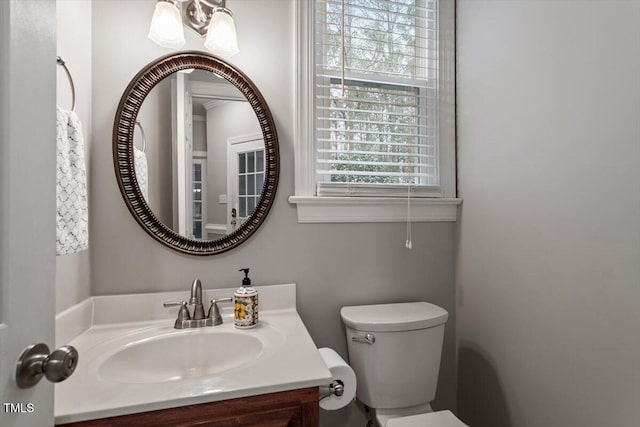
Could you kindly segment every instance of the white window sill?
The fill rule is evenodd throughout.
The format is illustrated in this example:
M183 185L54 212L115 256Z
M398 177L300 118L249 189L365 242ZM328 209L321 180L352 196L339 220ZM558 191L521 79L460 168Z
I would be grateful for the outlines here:
M288 202L297 205L298 223L339 223L362 222L368 223L377 222L405 222L407 218L407 198L375 197L343 197L291 196ZM462 198L411 198L411 222L455 222L457 218L458 205L462 204Z

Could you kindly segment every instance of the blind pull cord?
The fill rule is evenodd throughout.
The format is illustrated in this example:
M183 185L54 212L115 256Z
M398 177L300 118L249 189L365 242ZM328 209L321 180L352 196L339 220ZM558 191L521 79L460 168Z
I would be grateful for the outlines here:
M345 97L345 62L346 58L345 39L345 0L342 0L341 5L341 50L342 54L341 69L341 83L342 97Z
M410 250L412 249L412 238L411 221L412 223L411 214L411 177L407 187L407 207L406 238L405 247Z
M346 191L348 195L352 195L354 192L353 186L352 183L352 170L348 170L347 173L347 189Z

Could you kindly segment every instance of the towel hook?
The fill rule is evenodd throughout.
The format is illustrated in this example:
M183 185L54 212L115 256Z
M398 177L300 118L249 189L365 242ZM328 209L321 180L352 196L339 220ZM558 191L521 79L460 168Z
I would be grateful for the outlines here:
M60 56L56 56L56 60L57 64L63 67L65 71L69 81L71 89L72 99L72 111L76 112L76 99L75 86L70 72L65 62Z
M144 130L140 122L141 121L136 120L135 124L139 127L142 137L143 146L142 147L142 152L146 152L146 138Z

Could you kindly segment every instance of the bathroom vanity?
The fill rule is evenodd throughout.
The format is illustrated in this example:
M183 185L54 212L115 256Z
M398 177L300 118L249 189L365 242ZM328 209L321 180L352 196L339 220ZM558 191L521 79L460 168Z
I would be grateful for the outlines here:
M185 299L189 292L177 292L93 297L60 315L57 322L58 340L71 342L81 354L74 376L56 385L55 420L57 425L83 426L142 425L206 425L213 422L217 426L318 426L318 387L331 382L331 374L295 309L295 284L259 287L261 308L258 328L239 330L233 327L231 305L221 305L223 325L191 329L174 329L174 321L179 308L163 309L162 302ZM203 300L219 299L230 295L234 289L203 290Z
M308 388L249 397L195 405L188 405L176 408L99 419L66 424L63 424L68 427L115 427L145 426L154 427L159 425L166 426L199 426L203 425L259 427L307 427L318 426L318 388L313 386Z
M79 361L73 377L55 386L55 421L57 425L86 426L123 425L318 426L319 386L329 385L332 376L295 309L295 284L259 287L259 324L254 329L234 329L231 304L223 305L236 288L201 291L195 280L190 299L187 290L179 292L92 297L56 317L56 342L70 343L79 351ZM183 51L160 57L137 72L123 93L115 116L112 147L116 177L124 202L139 225L157 241L180 253L202 256L218 255L246 242L265 219L275 199L280 170L278 136L269 107L255 84L240 69L220 58L198 51ZM193 142L193 116L197 102L213 130L230 115L234 116L233 126L203 144ZM157 162L161 152L173 156L171 173L149 180L148 168L163 169ZM213 204L207 217L206 184L216 188L220 203ZM203 313L211 299L219 300L224 322L220 325L214 302L205 319ZM170 216L159 196L168 192L173 203ZM197 307L190 317L185 300ZM159 110L169 119L157 122ZM152 137L147 148L145 129ZM216 162L215 167L205 168L208 162ZM143 141L134 139L137 130Z

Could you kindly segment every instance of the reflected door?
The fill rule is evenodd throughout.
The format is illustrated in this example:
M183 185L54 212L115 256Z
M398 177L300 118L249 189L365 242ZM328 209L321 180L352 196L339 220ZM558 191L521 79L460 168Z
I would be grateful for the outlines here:
M228 192L230 199L227 225L229 230L233 231L240 226L253 212L261 196L264 184L265 168L265 154L262 133L228 139Z
M192 177L193 157L192 153L193 115L192 97L189 79L184 72L178 72L172 82L172 123L173 179L173 229L181 235L193 238L192 207L193 196L192 198L193 186Z

